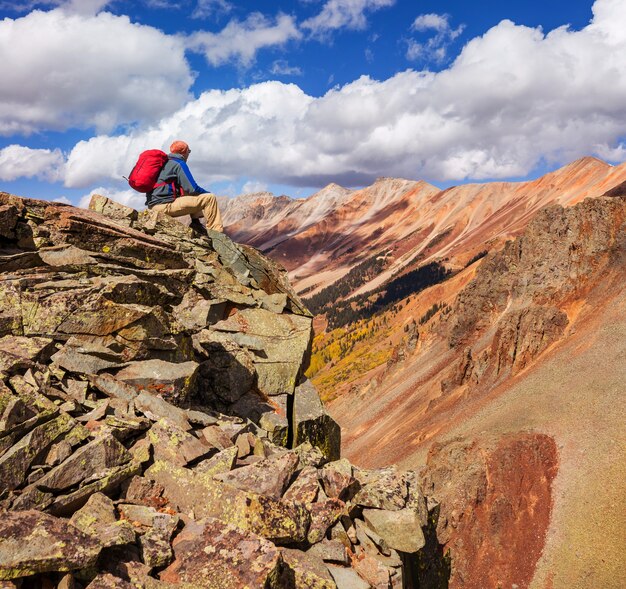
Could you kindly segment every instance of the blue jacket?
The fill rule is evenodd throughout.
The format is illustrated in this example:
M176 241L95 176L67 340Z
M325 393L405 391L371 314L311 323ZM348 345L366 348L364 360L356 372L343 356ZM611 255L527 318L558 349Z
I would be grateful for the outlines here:
M156 187L150 192L146 193L146 204L149 208L157 204L163 204L172 202L176 197L184 195L196 195L209 192L197 184L192 175L182 155L175 153L168 154L168 160L159 174Z

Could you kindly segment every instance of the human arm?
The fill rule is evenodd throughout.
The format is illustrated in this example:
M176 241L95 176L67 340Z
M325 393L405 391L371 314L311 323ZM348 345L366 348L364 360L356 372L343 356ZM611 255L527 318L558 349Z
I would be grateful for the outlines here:
M177 185L182 188L183 193L187 195L196 195L209 192L197 184L197 183L193 177L186 162L182 160L177 160L178 165L177 170Z

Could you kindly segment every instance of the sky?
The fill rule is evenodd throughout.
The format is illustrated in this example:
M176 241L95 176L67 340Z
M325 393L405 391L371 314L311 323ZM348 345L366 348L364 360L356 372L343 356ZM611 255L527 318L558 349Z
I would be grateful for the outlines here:
M141 209L145 196L130 190L125 179L143 149L167 149L174 139L185 139L193 149L188 163L199 184L217 194L233 195L267 190L297 198L308 196L332 181L347 187L366 186L382 175L426 180L442 188L460 183L533 178L587 154L617 165L626 159L626 0L481 0L255 0L0 0L0 191L85 206L94 191Z

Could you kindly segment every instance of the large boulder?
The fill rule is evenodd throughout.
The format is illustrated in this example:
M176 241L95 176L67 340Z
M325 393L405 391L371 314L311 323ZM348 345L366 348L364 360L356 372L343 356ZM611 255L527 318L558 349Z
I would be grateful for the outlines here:
M0 519L0 580L10 580L40 573L68 571L86 568L94 564L102 549L102 544L95 538L82 532L64 520L33 510L29 511L4 513Z
M174 542L174 562L160 574L160 579L172 583L189 582L199 589L239 589L243 587L263 587L269 589L280 589L278 582L281 566L281 555L278 549L270 542L254 534L223 523L210 518L187 526Z

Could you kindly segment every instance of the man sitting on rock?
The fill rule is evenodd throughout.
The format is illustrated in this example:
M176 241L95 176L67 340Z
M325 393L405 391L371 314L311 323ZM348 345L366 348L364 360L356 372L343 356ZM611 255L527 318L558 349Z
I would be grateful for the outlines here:
M223 224L215 195L200 187L194 179L186 163L191 151L187 143L178 139L171 144L168 160L159 174L157 182L154 189L147 193L147 205L149 209L163 212L172 217L188 215L192 217L191 227L195 230L205 232L200 220L201 216L205 218L206 230L223 231Z

